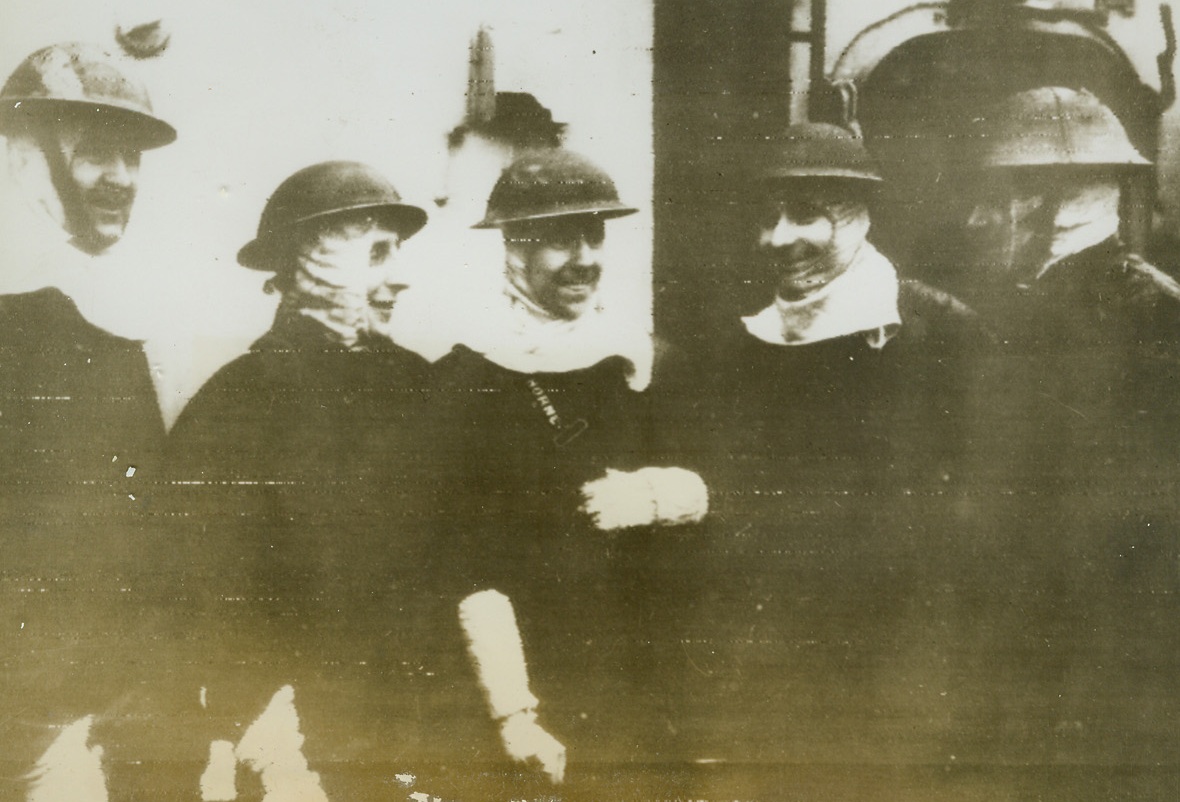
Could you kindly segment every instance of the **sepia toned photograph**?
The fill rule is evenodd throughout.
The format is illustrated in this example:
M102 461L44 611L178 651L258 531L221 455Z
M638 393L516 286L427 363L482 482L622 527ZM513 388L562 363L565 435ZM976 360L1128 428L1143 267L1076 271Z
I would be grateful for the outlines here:
M486 0L390 1L46 0L8 4L0 37L0 775L0 799L16 802L674 802L1092 802L1176 800L1180 794L1180 139L1173 4L1154 0Z

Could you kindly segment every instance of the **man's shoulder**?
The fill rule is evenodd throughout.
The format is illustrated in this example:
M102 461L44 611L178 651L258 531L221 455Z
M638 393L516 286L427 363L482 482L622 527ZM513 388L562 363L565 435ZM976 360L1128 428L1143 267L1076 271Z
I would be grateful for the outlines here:
M899 283L898 311L902 322L902 330L908 338L944 340L952 339L961 342L977 342L981 344L989 342L992 338L989 328L977 312L953 294L916 279L904 278Z
M1108 273L1123 285L1120 294L1126 302L1136 305L1148 305L1175 309L1180 312L1180 283L1135 253L1124 253L1112 264Z
M68 295L56 287L46 287L34 291L16 294L0 295L0 318L3 322L2 330L7 338L19 337L36 338L42 342L61 340L77 344L102 343L121 346L133 345L138 348L137 343L106 331L88 321Z

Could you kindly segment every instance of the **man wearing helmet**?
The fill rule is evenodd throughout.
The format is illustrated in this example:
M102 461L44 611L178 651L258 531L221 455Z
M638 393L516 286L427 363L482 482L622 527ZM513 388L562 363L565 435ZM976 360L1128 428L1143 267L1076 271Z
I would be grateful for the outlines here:
M500 230L504 249L495 284L470 315L459 345L438 363L441 399L451 410L453 441L444 446L457 465L452 483L463 490L453 510L461 545L456 565L464 565L474 586L491 587L508 595L520 619L538 709L492 707L510 753L521 761L534 757L551 779L560 779L562 759L543 730L532 740L511 737L516 721L538 721L569 749L572 783L592 761L630 761L643 727L660 728L645 708L657 694L641 697L618 685L628 664L633 687L646 687L637 662L644 640L635 633L648 592L640 558L647 538L635 531L610 539L598 531L677 522L704 514L705 494L698 476L655 464L645 393L652 373L653 341L639 321L630 321L605 306L599 285L608 269L606 241L612 221L638 211L620 200L614 181L589 159L559 147L524 153L504 169L489 196L485 215L475 228Z
M925 540L923 523L950 514L946 503L961 486L962 410L972 352L988 342L972 311L948 295L905 277L869 242L870 209L880 177L860 139L841 127L819 123L794 124L759 147L751 160L750 285L761 293L758 311L709 339L707 351L655 391L663 406L655 420L674 429L689 461L709 483L711 508L696 555L682 563L687 585L696 589L679 607L687 611L679 674L681 747L687 760L747 764L753 754L770 765L799 765L822 753L825 761L856 760L869 753L891 762L897 725L919 732L933 711L921 704L891 709L888 700L927 680L918 668L899 669L895 655L916 656L928 645L906 639L942 613L938 591L948 577L921 570L925 555L939 553L939 540ZM757 795L757 774L737 771L725 793ZM889 724L864 712L885 709Z
M1170 461L1177 392L1175 364L1180 347L1180 284L1128 250L1119 238L1121 181L1150 165L1133 147L1119 119L1089 91L1058 87L1040 87L1015 93L980 113L970 134L972 180L965 185L974 206L964 225L967 248L961 291L999 333L1002 345L994 362L987 404L995 422L1026 452L1032 434L1047 445L1040 453L1009 461L1014 467L1024 466L1032 483L1049 474L1094 470L1102 464L1137 464L1154 451Z
M424 209L404 202L387 178L367 164L335 160L300 169L280 184L264 205L256 237L238 251L239 264L273 274L267 286L281 295L272 328L243 355L218 371L184 409L169 437L169 475L176 480L178 508L196 529L156 561L187 575L200 590L195 607L182 599L177 615L218 643L216 658L176 659L198 669L184 677L189 692L207 688L203 723L189 728L201 759L219 742L203 772L198 765L188 778L190 792L200 782L232 790L236 767L260 774L264 786L283 781L299 799L368 798L399 784L399 776L417 775L429 792L431 768L445 763L453 769L452 783L478 770L456 756L489 725L466 659L458 625L458 602L432 549L429 524L436 508L427 361L393 342L388 332L402 293L414 282L398 251L428 220ZM266 738L295 746L280 755L272 743L244 735L235 722L255 720L258 734L277 725L284 735ZM467 708L478 726L465 726L461 718Z
M141 152L173 142L177 133L154 115L145 89L128 74L127 67L96 46L72 42L43 48L22 61L0 91L0 132L6 136L10 177L32 213L4 223L21 228L6 235L7 242L35 237L25 248L22 264L8 256L0 301L0 343L9 355L0 369L11 394L4 412L9 423L1 429L10 458L6 467L36 488L48 482L55 492L74 492L83 487L132 490L124 475L131 466L142 477L163 436L163 424L141 344L112 334L87 320L63 291L74 274L91 272L90 257L102 255L123 237L137 190ZM74 247L56 249L45 244L56 238Z
M365 388L422 387L427 362L395 344L388 334L398 297L412 282L399 253L402 242L417 233L427 221L424 209L403 202L391 183L373 168L356 162L324 162L296 172L276 189L263 210L256 237L237 253L241 265L273 274L266 288L281 295L272 328L245 355L225 366L201 388L179 417L169 440L175 470L183 470L189 477L282 478L333 470L351 471L368 432L365 423L378 423L382 415L406 414L414 394L398 394L399 405L367 393ZM323 403L304 402L323 393Z
M74 776L87 775L86 793L102 792L102 766L88 744L91 726L127 723L121 715L94 718L128 690L134 669L144 658L130 622L140 613L142 598L128 590L143 521L137 518L165 432L142 343L109 332L84 316L67 292L71 280L102 270L99 258L124 236L136 195L141 152L173 142L177 132L154 114L146 91L121 62L94 45L68 43L42 48L22 61L0 90L0 131L6 139L8 178L21 205L5 208L0 309L0 539L6 580L0 605L24 624L7 632L0 649L12 658L0 684L0 696L9 705L0 716L0 751L5 755L1 796L22 798L27 789L48 799ZM112 756L117 744L101 739Z
M735 427L720 419L716 424L754 453L791 453L795 460L810 458L799 436L825 445L798 480L836 487L860 480L872 484L885 477L874 467L878 458L893 462L893 474L909 469L926 478L943 473L930 433L917 426L907 437L887 437L902 415L918 423L938 392L958 386L962 377L960 354L987 339L973 312L953 297L917 281L900 277L894 265L868 241L871 206L880 177L861 141L846 129L823 123L795 124L760 147L750 181L754 235L750 258L761 308L725 335L713 339L723 388L718 394L737 408L712 411L744 421ZM879 451L888 439L888 455ZM914 447L913 460L902 459ZM833 457L842 454L851 464Z
M1119 119L1090 92L1059 87L1043 87L1015 93L977 117L971 139L977 182L967 190L976 203L965 224L970 270L963 278L963 292L1008 335L1023 339L1068 341L1091 340L1098 330L1097 318L1113 316L1141 327L1162 326L1175 336L1176 314L1180 307L1180 289L1174 281L1129 253L1119 240L1120 180L1150 165L1132 146Z
M1048 732L1054 722L1103 720L1105 733L1137 731L1143 743L1174 743L1173 731L1165 724L1145 725L1142 711L1175 694L1175 682L1140 684L1136 679L1147 656L1175 650L1174 628L1155 623L1175 619L1176 577L1174 567L1174 499L1157 489L1176 484L1177 357L1180 352L1180 285L1129 250L1119 238L1121 184L1150 163L1134 148L1116 115L1088 90L1050 86L1016 92L978 113L968 139L971 172L962 186L973 203L964 224L968 244L961 290L1000 335L998 344L979 372L973 453L979 468L977 542L996 544L974 558L981 573L1020 572L977 616L992 634L973 647L980 659L1006 652L1004 685L991 690L1027 732ZM1095 753L1100 736L1089 732L1059 758ZM1013 726L996 722L988 737L1003 739ZM1104 701L1089 690L1099 686L1116 689ZM1042 643L1054 643L1054 656L1046 655Z

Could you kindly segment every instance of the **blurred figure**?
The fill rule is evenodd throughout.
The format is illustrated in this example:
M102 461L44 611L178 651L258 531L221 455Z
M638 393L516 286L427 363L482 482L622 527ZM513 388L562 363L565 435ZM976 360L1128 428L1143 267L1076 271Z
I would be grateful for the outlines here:
M142 152L172 143L177 132L154 115L147 91L122 62L95 45L65 42L40 49L22 61L0 90L0 132L5 136L9 184L21 205L6 208L0 315L0 546L0 604L6 619L0 650L6 661L0 685L1 796L42 801L105 799L108 775L123 760L121 727L130 721L121 703L143 658L136 624L145 612L137 583L129 580L144 546L142 512L165 432L142 343L113 334L79 311L88 298L72 298L64 291L75 279L93 283L104 281L105 254L124 238L135 203Z
M1157 489L1175 485L1180 406L1180 285L1126 248L1119 238L1122 178L1150 164L1134 148L1115 114L1086 90L1042 86L1013 94L978 113L971 138L975 171L963 189L975 203L964 225L969 244L963 292L998 333L999 343L980 370L971 418L975 490L971 509L978 570L1005 577L994 602L981 606L976 616L992 633L977 645L980 658L1006 651L1007 688L992 691L1005 707L1005 721L1022 720L1028 732L1048 735L1063 721L1104 722L1049 750L1030 742L1026 753L1043 762L1115 763L1143 753L1165 754L1176 748L1175 727L1154 712L1176 695L1176 606L1180 544L1174 499ZM980 729L1001 741L1012 726L996 717L980 716ZM1127 747L1127 733L1134 732L1137 747ZM1039 644L1056 644L1050 654Z
M1046 451L1085 448L1087 453L1062 456L1063 464L1100 464L1119 450L1133 460L1132 451L1168 447L1178 418L1176 366L1180 353L1180 284L1128 250L1120 240L1120 177L1150 164L1132 147L1118 118L1087 91L1044 87L1016 93L980 115L974 132L976 181L969 189L976 202L965 224L969 245L965 293L1001 336L1005 356L1020 358L1028 373L998 385L1012 390L1006 399L1013 427L1023 420L1041 422L1039 435L1058 445ZM1125 430L1143 434L1129 440L1114 433ZM1045 410L1038 398L1054 401Z
M1006 99L977 119L975 165L978 181L969 189L975 206L966 223L969 265L964 292L1012 337L1041 343L1091 340L1098 329L1097 319L1111 317L1146 334L1153 327L1174 325L1179 294L1175 282L1128 252L1119 241L1120 175L1151 164L1134 149L1117 117L1090 93L1053 86L1024 91Z

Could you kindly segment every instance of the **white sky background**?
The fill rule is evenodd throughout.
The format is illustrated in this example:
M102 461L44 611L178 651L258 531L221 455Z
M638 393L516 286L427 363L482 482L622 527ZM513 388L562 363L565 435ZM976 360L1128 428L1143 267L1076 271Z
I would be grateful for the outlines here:
M441 0L413 3L388 0L126 0L106 3L75 0L7 2L0 39L0 70L6 77L27 54L54 41L87 40L114 48L113 29L162 18L173 39L161 57L139 63L158 115L179 129L177 143L144 155L139 196L124 243L112 254L110 299L130 332L148 340L149 353L162 373L162 404L169 419L217 366L234 357L269 326L275 300L260 291L264 276L236 265L236 250L253 236L264 201L282 179L301 167L330 158L367 161L388 174L407 201L427 207L433 222L403 250L404 257L425 275L418 296L432 312L431 327L445 328L453 291L476 292L483 285L468 279L468 269L500 270L497 234L470 231L459 202L439 211L432 200L446 192L446 133L462 120L468 71L468 45L480 24L489 26L494 44L496 90L531 92L568 126L567 145L593 158L615 178L624 200L641 208L641 214L610 223L603 291L609 303L631 315L649 315L652 193L651 78L652 13L650 0ZM463 243L491 258L493 265L462 266Z

